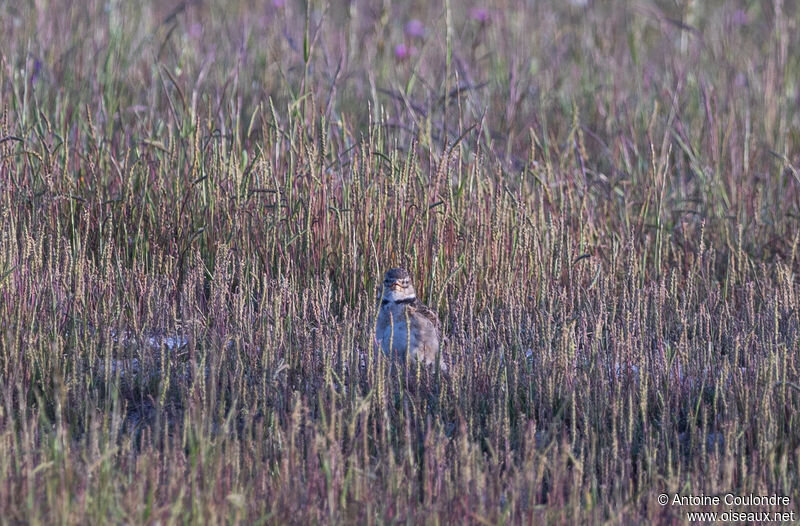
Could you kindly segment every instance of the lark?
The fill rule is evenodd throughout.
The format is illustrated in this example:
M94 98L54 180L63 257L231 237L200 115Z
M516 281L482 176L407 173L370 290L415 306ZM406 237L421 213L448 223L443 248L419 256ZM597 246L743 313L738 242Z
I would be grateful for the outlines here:
M376 325L376 341L386 355L404 360L408 357L421 361L428 365L436 364L441 339L441 325L436 314L416 297L415 291L408 272L402 268L392 268L385 273L380 309ZM446 371L445 361L439 356L440 369Z

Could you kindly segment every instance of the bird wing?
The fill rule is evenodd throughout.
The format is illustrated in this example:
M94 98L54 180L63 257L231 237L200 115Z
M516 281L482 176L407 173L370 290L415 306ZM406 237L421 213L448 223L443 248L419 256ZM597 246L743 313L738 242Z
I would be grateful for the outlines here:
M440 320L435 312L417 298L412 304L411 307L420 314L432 324L436 331L439 341L441 341L441 333L442 333Z

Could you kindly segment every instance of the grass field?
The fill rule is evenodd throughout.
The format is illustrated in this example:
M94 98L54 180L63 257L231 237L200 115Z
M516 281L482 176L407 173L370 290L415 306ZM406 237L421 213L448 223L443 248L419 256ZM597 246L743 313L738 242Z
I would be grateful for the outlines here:
M186 2L0 1L0 524L674 524L706 506L659 505L658 495L776 495L789 497L789 506L717 506L717 511L800 512L800 54L800 8L783 0L523 2L330 2L215 0ZM437 311L444 327L448 376L412 364L396 367L371 349L382 272L397 264L408 267L422 299Z

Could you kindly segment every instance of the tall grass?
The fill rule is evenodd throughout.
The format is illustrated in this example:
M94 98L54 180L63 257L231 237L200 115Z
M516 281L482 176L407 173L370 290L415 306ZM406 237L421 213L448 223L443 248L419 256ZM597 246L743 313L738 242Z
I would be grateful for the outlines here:
M224 2L142 3L55 0L22 5L0 1L0 110L0 523L359 523L671 523L685 520L683 508L657 505L657 494L778 494L800 503L799 345L800 136L796 5L782 2L588 3L495 2L487 6L336 2L327 4ZM421 295L443 320L449 375L391 363L371 350L378 289L385 268L407 265ZM403 28L413 18L424 21L424 34Z

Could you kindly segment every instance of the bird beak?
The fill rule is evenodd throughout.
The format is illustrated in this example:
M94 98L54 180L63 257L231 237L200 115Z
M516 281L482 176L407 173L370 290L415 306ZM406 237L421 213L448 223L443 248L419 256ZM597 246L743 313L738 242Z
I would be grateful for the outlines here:
M402 289L402 287L399 282L395 282L390 285L390 290L394 290L395 288L400 289Z

